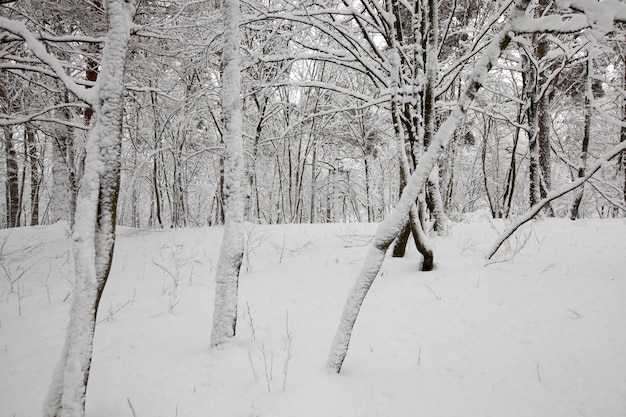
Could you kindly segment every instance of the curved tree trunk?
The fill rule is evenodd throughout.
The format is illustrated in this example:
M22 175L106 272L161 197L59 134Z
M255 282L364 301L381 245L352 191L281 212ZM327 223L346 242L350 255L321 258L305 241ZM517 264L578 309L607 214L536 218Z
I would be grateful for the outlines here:
M70 314L65 343L60 360L56 367L44 406L44 417L82 417L85 413L85 401L91 361L97 309L111 266L115 239L116 207L119 190L123 103L123 79L126 56L130 34L132 3L119 0L109 0L107 8L110 27L103 53L100 87L97 97L92 104L94 109L94 118L89 131L84 175L78 201L73 247L75 267L75 276Z

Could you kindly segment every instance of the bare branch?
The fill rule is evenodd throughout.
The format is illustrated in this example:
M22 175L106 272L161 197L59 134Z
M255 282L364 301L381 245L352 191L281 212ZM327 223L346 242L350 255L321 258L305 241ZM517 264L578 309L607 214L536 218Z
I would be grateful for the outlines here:
M497 252L503 243L521 226L535 217L545 205L577 188L585 183L611 159L618 155L626 149L626 141L615 146L598 158L592 167L590 167L586 175L577 179L562 187L549 193L545 198L541 200L524 215L517 219L498 239L494 244L486 259L491 259Z

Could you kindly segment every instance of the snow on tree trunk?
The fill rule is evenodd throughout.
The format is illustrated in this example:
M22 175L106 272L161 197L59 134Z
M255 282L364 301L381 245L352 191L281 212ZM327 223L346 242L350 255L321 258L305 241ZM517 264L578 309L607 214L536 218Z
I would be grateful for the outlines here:
M69 179L70 177L68 165L66 160L68 136L66 134L62 134L57 137L52 138L52 187L50 195L49 219L52 224L60 220L70 220L70 190ZM62 130L67 130L63 126Z
M395 209L385 217L378 227L364 265L347 299L330 351L326 365L329 370L339 373L346 356L352 332L362 304L382 265L386 252L390 245L403 229L410 212L415 206L415 201L448 142L453 136L456 129L462 121L477 93L486 81L488 72L496 63L502 50L506 48L511 39L514 20L523 17L530 0L517 0L506 25L492 40L485 50L481 59L476 65L463 94L452 112L440 127L427 150L421 157L403 192Z
M393 70L391 84L392 88L391 107L391 114L395 135L399 145L398 150L400 170L400 186L401 198L411 173L410 172L408 158L405 149L406 140L403 126L400 119L399 100L399 88L401 75L399 50L399 46L395 38L393 41L394 46L391 61ZM410 207L406 219L406 223L398 234L399 238L393 251L393 256L404 255L404 251L408 238L407 233L409 229L412 232L417 249L422 255L424 260L421 269L426 271L431 270L434 260L433 250L422 228L419 218L419 213L416 207Z
M445 236L448 232L447 219L441 194L440 184L439 169L436 164L434 168L431 172L427 181L427 189L432 205L431 211L435 220L434 229L438 234L440 236Z
M97 97L92 104L94 109L94 119L91 125L87 143L85 169L77 206L76 221L73 238L74 268L75 273L69 324L60 360L57 364L44 406L44 417L80 417L85 415L85 399L93 348L93 342L98 304L110 270L115 238L115 218L117 199L119 190L123 103L123 77L131 25L131 13L134 9L132 1L109 0L107 7L110 25L105 44L101 67L101 76L97 86Z
M223 87L223 109L225 154L224 171L224 211L225 225L216 274L216 290L211 345L216 346L235 335L237 316L238 280L243 257L244 239L243 220L244 210L242 187L244 164L240 91L239 25L240 19L239 0L225 0L224 10Z
M429 146L431 140L435 133L435 121L436 117L435 100L435 88L437 84L437 78L439 70L438 56L439 52L438 40L439 34L438 25L439 21L438 14L438 6L436 0L428 0L428 11L427 16L428 24L428 28L426 36L426 60L425 64L426 76L426 81L424 99L424 116L423 114L425 128L424 137L424 143L426 147ZM437 164L430 174L426 185L429 198L431 205L431 213L435 220L434 229L440 235L445 235L447 232L447 222L440 189L439 170Z
M537 80L536 69L532 67L530 57L523 55L524 69L524 95L529 102L527 110L527 117L529 128L528 132L529 150L529 203L531 207L535 206L541 199L540 190L540 176L539 153L538 130L538 118L536 98Z

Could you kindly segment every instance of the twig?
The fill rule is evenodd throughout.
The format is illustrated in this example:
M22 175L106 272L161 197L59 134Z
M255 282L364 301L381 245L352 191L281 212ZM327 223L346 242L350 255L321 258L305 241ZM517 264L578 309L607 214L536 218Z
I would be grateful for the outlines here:
M287 345L287 349L286 356L283 368L283 380L282 389L283 393L286 389L286 387L289 365L289 363L292 356L292 342L293 338L290 332L289 327L289 320L288 309L286 312L286 333L287 337L286 341Z
M131 398L127 397L127 401L130 409L133 416L133 417L137 417L137 416L134 409L130 399Z
M430 290L430 291L437 300L440 301L442 300L442 298L436 294L434 290L429 286L423 283L418 283L421 285L425 287Z
M539 369L539 362L537 362L536 367L536 372L538 377L538 381L541 382L542 380L541 375Z

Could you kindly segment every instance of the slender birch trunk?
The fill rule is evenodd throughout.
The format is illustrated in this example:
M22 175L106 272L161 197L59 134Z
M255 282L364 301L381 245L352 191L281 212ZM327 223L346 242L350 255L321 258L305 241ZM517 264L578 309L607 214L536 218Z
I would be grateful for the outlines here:
M237 318L238 279L243 257L244 239L243 221L244 213L244 205L242 193L242 185L244 170L241 104L240 97L241 82L240 77L239 39L240 7L239 0L224 0L224 11L223 88L223 107L225 156L224 167L224 213L225 225L216 274L216 290L211 345L217 346L235 335Z

